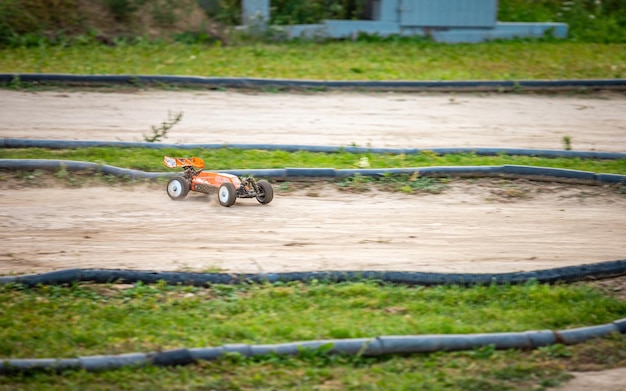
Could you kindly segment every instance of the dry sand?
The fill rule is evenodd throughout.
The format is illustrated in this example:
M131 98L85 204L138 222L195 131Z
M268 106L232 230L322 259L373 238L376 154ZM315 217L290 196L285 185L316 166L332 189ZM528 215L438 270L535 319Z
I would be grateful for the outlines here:
M340 92L312 94L283 94L206 91L188 92L143 91L134 93L48 92L21 92L2 90L0 94L0 137L89 140L143 141L143 134L150 134L151 127L167 119L168 112L183 112L183 120L171 131L166 143L257 143L408 148L459 147L502 147L563 149L563 136L570 136L574 150L626 151L626 96L617 94L581 96L509 95L476 94L472 95L388 93L363 94Z

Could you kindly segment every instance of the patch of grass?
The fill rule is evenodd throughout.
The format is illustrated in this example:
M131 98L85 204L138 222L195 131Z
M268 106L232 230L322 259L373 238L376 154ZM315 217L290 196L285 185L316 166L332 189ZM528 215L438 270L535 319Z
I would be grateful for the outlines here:
M372 153L360 154L345 152L329 153L271 151L257 150L241 150L226 148L206 150L202 149L182 150L165 148L161 149L126 148L88 148L60 150L36 148L20 149L5 149L0 149L0 159L59 159L84 161L155 172L167 170L162 161L164 155L173 156L195 156L204 158L206 170L285 168L285 167L304 168L314 167L344 169L354 169L356 164L362 157L366 157L370 168L414 168L434 166L459 166L522 165L561 168L603 173L626 174L626 159L612 160L568 158L546 158L502 155L494 156L479 156L471 153L439 155L428 151L408 155L376 154ZM415 177L411 186L417 188L430 185Z
M368 177L357 174L353 176L338 179L336 183L339 189L354 192L365 192L375 188L379 190L395 192L412 193L424 192L437 194L442 192L447 187L448 179L439 179L427 177L419 177L418 172L411 175L401 174L403 175L384 175L381 177Z
M183 75L225 77L283 78L329 80L491 80L615 78L623 75L626 68L626 44L579 43L573 42L537 42L519 41L478 44L445 44L399 40L386 42L327 42L322 44L313 42L261 43L243 46L209 46L201 44L187 44L156 42L145 42L133 45L107 46L102 45L17 47L0 49L0 69L7 73L33 73Z
M79 355L108 354L186 347L218 346L229 343L263 344L315 339L350 338L398 334L471 333L544 329L564 329L608 322L626 315L626 303L583 284L572 286L552 286L530 283L523 286L438 287L430 288L387 285L364 281L329 285L323 282L264 285L217 285L205 288L138 284L125 286L80 284L65 287L45 286L29 289L14 285L0 288L0 357L74 357ZM316 389L403 389L418 386L422 389L532 389L558 383L568 377L565 371L574 357L575 365L580 365L579 357L587 355L586 364L609 365L626 364L626 336L616 335L602 340L603 353L594 348L595 342L565 348L557 346L528 352L515 350L497 351L489 346L465 352L371 358L327 355L324 350L303 352L299 357L266 356L248 359L234 355L185 367L125 369L100 373L72 372L0 377L0 389L20 390L45 388L54 390L89 387L98 390L123 388L130 389Z

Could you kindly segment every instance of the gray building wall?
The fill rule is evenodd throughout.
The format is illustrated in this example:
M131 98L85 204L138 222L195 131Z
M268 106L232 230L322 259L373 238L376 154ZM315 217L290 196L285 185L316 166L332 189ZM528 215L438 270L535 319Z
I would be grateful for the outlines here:
M565 23L503 23L497 21L498 0L370 0L370 20L325 20L318 24L274 27L285 32L288 36L308 38L318 37L341 38L356 37L359 33L376 34L381 36L398 35L407 36L411 35L428 36L436 41L452 43L469 42L474 43L497 39L507 39L529 37L541 37L548 32L559 38L567 37L568 27ZM242 0L244 26L252 31L251 27L264 25L269 19L270 0Z
M405 26L428 27L470 27L489 28L495 26L497 19L497 14L498 0L402 0L400 7L400 25Z

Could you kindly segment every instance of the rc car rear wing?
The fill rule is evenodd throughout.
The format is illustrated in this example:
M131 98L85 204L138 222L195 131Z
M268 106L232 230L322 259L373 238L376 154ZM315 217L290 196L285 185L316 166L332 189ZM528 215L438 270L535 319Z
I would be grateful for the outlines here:
M200 158L195 157L187 158L180 158L164 156L164 163L166 167L172 168L181 167L185 167L204 168L204 160Z

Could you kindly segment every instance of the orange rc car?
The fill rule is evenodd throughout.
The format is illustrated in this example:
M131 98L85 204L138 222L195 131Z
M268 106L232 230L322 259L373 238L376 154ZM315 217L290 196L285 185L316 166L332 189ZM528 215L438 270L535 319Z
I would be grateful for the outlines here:
M223 206L229 207L234 204L237 198L256 198L259 203L263 204L267 204L271 202L273 198L273 189L270 183L265 180L260 180L256 181L251 177L239 177L228 173L208 172L203 172L204 164L203 159L195 157L189 158L176 158L165 156L164 161L165 166L172 168L182 167L184 171L183 175L170 179L167 185L167 193L172 200L181 200L185 198L190 190L207 194L217 193L219 202Z

